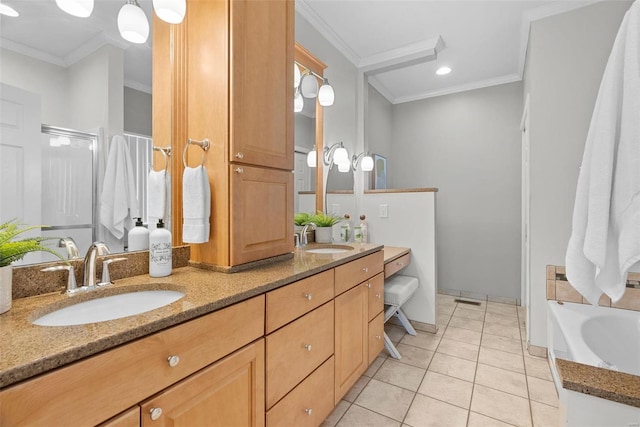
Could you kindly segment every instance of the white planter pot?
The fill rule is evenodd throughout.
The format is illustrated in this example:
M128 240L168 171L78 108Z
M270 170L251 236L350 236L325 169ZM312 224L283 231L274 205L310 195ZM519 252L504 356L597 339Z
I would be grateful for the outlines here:
M316 243L332 243L332 227L316 227L315 232L315 239Z
M12 266L6 266L4 267L0 267L0 314L9 311L11 307L12 299Z

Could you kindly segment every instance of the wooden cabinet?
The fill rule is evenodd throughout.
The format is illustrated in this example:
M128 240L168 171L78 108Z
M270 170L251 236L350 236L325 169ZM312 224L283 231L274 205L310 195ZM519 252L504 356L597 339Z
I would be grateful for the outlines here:
M384 274L380 273L367 281L366 285L368 289L368 321L370 321L380 313L381 313L384 307Z
M368 367L368 289L364 282L335 298L335 404L343 397Z
M136 405L136 406L124 412L101 424L97 427L140 427L140 406Z
M383 349L384 347L384 313L381 312L369 322L368 329L368 364L372 363Z
M142 426L228 426L264 426L264 340L260 339L184 380L141 404Z
M335 268L335 290L336 296L354 286L367 280L383 270L384 262L383 252L379 251L370 255L357 259L353 261L339 266Z
M261 295L102 353L2 390L0 396L2 407L0 414L0 426L32 425L96 425L133 406L243 346L263 336L264 332L264 296Z
M192 167L202 162L207 169L211 191L211 222L209 242L191 246L191 260L205 264L228 267L288 253L293 250L293 139L293 85L294 35L294 0L259 1L243 0L188 0L186 17L182 24L170 27L171 37L167 37L164 23L154 34L154 53L156 40L163 46L172 41L173 66L154 69L154 81L171 81L174 88L172 97L164 96L154 100L154 112L172 111L173 150L181 154L189 139L210 141L210 147L201 161L202 150L195 146L187 148L187 163ZM179 207L173 210L174 240L181 242L182 164L174 160L172 174L173 201ZM155 103L172 102L172 109L162 108ZM154 117L154 121L167 119Z

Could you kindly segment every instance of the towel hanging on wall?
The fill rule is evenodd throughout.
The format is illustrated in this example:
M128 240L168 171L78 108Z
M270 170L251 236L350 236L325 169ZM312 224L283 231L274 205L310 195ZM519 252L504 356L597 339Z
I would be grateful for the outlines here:
M169 227L167 219L167 188L168 174L166 170L157 171L151 170L148 177L147 207L148 225L149 230L155 229L158 221L161 217L164 221L165 227Z
M100 200L100 222L117 239L124 238L125 230L133 227L133 218L139 216L133 169L127 141L120 135L115 135L111 141Z
M186 243L204 243L209 241L211 197L208 175L205 167L201 165L195 168L185 167L183 175L183 233L182 240Z
M583 159L578 181L571 234L566 255L566 272L568 281L591 303L597 305L603 291L615 302L623 296L626 289L626 278L630 267L640 260L640 38L640 5L636 0L626 13L617 36L603 76L586 141Z

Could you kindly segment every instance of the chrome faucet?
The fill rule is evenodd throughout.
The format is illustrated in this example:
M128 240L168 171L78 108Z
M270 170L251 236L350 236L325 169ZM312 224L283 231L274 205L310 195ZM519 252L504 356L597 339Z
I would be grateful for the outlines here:
M79 251L77 245L75 241L72 237L65 237L60 239L58 243L58 247L66 249L67 255L67 259L71 260L72 259L80 259Z
M97 256L109 255L110 252L106 244L102 242L94 242L89 248L85 256L83 266L83 281L82 285L91 288L96 285L96 272Z
M302 229L300 233L300 238L299 243L300 241L299 247L303 247L307 245L308 244L307 231L310 226L314 230L316 229L316 225L314 223L308 222L310 223L305 224Z

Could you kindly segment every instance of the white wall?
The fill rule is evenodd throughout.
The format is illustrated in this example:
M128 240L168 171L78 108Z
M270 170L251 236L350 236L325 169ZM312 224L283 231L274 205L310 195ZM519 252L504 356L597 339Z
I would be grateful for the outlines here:
M148 93L127 87L124 87L124 96L123 100L124 104L124 131L141 135L152 136L152 95Z
M365 126L364 132L365 146L368 152L379 154L389 159L393 157L392 149L394 137L392 126L392 115L393 105L385 98L372 86L368 84L368 99L366 107ZM393 173L387 175L387 184L388 188L398 188L395 184ZM364 184L366 188L370 188L368 174L366 175Z
M610 1L596 4L534 22L531 26L525 74L525 92L530 93L530 116L531 252L530 344L546 346L546 292L545 265L565 265L565 253L571 229L571 220L578 174L587 133L601 78L616 34L624 14L630 5L629 1Z
M518 82L396 105L392 107L393 127L393 153L388 160L388 175L393 177L396 188L435 187L439 188L437 209L438 259L438 286L441 288L516 299L520 297L520 227L521 219L520 196L520 132L519 127L522 111L522 84Z
M71 128L69 113L68 86L68 77L66 68L35 59L3 48L0 52L1 57L0 64L0 82L40 95L41 99L41 105L42 123L60 127Z

